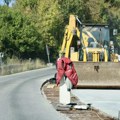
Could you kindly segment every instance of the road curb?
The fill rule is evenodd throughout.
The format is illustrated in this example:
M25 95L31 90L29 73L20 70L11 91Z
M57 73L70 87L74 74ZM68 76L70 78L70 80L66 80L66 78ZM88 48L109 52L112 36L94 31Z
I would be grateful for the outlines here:
M92 107L92 109L86 110L82 110L78 109L80 110L72 109L68 109L68 108L65 110L61 110L57 112L59 112L66 115L67 116L72 120L77 120L75 119L79 120L84 119L89 120L87 119L92 120L115 120L115 119L110 117L104 113ZM52 88L48 87L47 89L47 86L49 86L49 81L46 85L45 83L42 89L45 97L50 103L50 105L51 103L56 110L57 110L56 107L59 103L58 96L59 98L58 92L59 94L58 89L58 87L56 86ZM73 96L75 95L71 96L75 99L75 102L77 99L77 102L80 102L77 97L78 96ZM87 118L88 117L90 118Z

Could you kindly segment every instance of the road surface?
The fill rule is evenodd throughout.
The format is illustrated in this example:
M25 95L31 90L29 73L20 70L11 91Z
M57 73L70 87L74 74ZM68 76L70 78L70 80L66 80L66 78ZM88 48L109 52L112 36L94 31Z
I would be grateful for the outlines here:
M102 111L112 117L117 118L118 118L118 115L120 120L120 90L113 90L107 89L109 90L102 89L104 90L86 89L81 89L79 90L73 90L72 93L77 96L80 100L81 101L87 104L90 103L92 104L92 106Z
M69 119L67 117L62 115L55 110L52 106L53 105L49 104L47 100L42 96L40 91L40 87L45 80L50 78L54 76L55 70L54 66L49 68L46 68L38 70L34 70L26 72L14 74L13 75L1 76L0 77L0 120L65 120Z

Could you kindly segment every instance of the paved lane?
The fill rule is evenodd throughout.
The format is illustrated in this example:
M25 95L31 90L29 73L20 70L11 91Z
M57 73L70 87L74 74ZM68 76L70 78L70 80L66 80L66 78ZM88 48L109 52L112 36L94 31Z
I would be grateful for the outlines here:
M57 112L56 111L41 94L40 91L40 87L45 80L50 78L54 76L55 70L54 66L49 68L42 69L40 70L36 70L20 73L12 75L2 76L0 78L0 120L64 120L69 119Z
M90 89L81 89L79 90L74 90L72 91L80 100L81 101L87 104L88 103L92 103L92 106L98 109L99 109L104 112L113 117L118 118L118 113L120 110L120 90L98 90L92 89L94 90Z

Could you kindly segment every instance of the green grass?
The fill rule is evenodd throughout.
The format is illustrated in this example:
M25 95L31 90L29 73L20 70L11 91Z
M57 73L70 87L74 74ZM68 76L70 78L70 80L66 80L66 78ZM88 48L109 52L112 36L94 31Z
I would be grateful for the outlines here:
M20 60L16 58L11 58L13 59L8 58L6 64L2 65L0 68L0 75L4 75L16 73L30 70L44 68L42 67L46 67L46 66L45 62L41 61L40 59L32 60L31 59L27 60Z

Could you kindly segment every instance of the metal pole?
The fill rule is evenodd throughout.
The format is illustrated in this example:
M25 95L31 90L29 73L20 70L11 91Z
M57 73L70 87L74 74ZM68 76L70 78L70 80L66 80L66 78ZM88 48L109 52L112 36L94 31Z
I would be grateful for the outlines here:
M48 63L50 63L50 58L48 54Z
M3 54L4 53L0 52L0 66L2 66L2 62Z
M0 55L0 66L2 66L2 59Z
M118 111L118 120L120 120L120 111Z
M48 63L50 63L49 51L48 45L46 43L46 50L48 58Z

